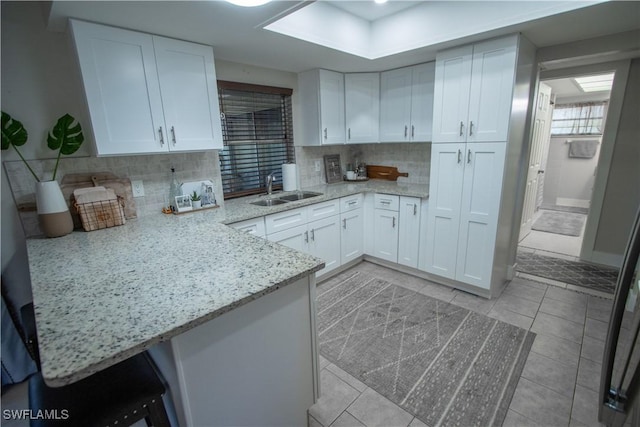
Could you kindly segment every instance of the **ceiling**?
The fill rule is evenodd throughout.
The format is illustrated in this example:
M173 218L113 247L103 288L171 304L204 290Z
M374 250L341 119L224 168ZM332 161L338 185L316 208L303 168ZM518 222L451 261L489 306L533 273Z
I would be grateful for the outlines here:
M640 30L640 1L618 1L601 3L539 19L528 20L515 24L503 21L498 29L460 34L446 40L438 40L430 45L413 48L405 52L386 55L377 59L369 59L265 30L264 26L313 4L313 1L275 1L259 7L249 8L238 7L219 0L204 1L47 1L45 13L48 18L48 29L52 31L66 31L67 18L71 17L212 45L217 59L293 72L299 72L314 68L324 68L341 72L380 71L433 60L437 50L514 32L521 32L539 48L633 30ZM370 21L386 17L397 17L416 6L424 6L425 1L394 1L380 6L368 1L341 1L319 0L337 7L345 13ZM493 2L485 1L434 1L428 2L441 8L451 7L451 23L442 24L455 29L460 27L456 20L457 12L472 7L498 8L516 1ZM335 22L325 22L327 34L332 34ZM578 2L549 2L545 4L568 4L575 8ZM536 2L520 2L524 5Z

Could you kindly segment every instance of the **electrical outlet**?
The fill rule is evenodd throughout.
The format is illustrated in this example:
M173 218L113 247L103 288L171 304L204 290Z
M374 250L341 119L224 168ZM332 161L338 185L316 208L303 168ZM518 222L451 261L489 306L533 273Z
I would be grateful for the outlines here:
M319 160L315 160L315 170L316 172L320 172L321 170L321 161Z
M133 198L139 197L143 197L145 194L142 180L136 180L131 182L132 188Z

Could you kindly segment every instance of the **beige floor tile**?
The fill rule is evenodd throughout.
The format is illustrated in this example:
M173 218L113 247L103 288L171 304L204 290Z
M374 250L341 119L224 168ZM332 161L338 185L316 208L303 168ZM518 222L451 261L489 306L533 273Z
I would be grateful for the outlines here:
M576 323L551 315L544 313L538 313L531 329L534 332L547 335L553 335L553 336L569 340L580 344L582 342L583 330L583 325Z
M475 312L483 314L487 314L493 307L497 301L495 298L490 300L464 292L456 291L454 297L451 301L451 303Z
M345 411L332 423L330 427L367 427L359 421L352 415L349 412Z
M329 426L360 394L357 390L353 388L339 378L326 368L321 371L321 395L317 402L309 409L309 414L324 426Z
M608 322L610 318L612 303L611 301L591 296L588 301L587 317L605 322Z
M550 358L546 357L534 352L530 352L523 370L521 376L529 380L552 390L570 398L573 396L576 381L577 367L563 364Z
M584 335L603 341L606 340L608 329L608 322L605 322L590 318L586 319Z
M575 291L551 286L548 289L545 296L552 299L561 301L575 305L586 308L589 296Z
M501 427L540 427L540 425L533 420L529 419L522 415L512 410L509 410Z
M581 386L577 384L576 388L571 415L571 418L576 420L581 423L588 426L599 426L600 424L598 421L599 400L598 393L594 391Z
M572 367L577 367L579 362L581 348L580 344L564 339L541 333L538 333L532 346L531 351L542 355Z
M308 427L324 427L322 424L310 415L308 415Z
M512 295L539 303L543 300L546 290L541 288L537 286L531 286L529 281L519 278L515 278L505 289L502 294L502 296L506 295Z
M581 324L585 324L586 310L586 302L583 304L579 303L575 304L561 300L551 298L548 291L540 307L540 311L549 314Z
M528 330L531 326L534 319L511 311L505 306L497 304L492 308L492 310L486 315L492 318L500 320L505 322Z
M535 317L540 307L540 303L510 294L503 294L497 301L496 305L493 307L503 307L508 310L531 318Z
M594 391L599 392L601 370L602 364L583 358L581 358L579 364L577 379L577 384Z
M414 417L413 415L407 412L372 389L368 388L347 408L348 412L368 427L407 427Z
M602 363L603 356L605 344L605 342L596 339L585 335L582 345L581 357L592 361L598 363Z
M539 424L547 426L564 426L568 425L570 417L572 399L540 385L521 377L510 405L510 409L524 416L529 419L534 420Z
M367 385L363 383L339 367L334 364L327 365L327 369L333 373L352 387L361 392L366 391Z

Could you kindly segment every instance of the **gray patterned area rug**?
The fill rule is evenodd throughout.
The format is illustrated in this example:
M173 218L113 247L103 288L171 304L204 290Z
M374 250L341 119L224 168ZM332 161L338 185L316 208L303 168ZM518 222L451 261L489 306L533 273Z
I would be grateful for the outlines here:
M567 212L553 211L543 211L540 217L533 223L532 230L548 232L558 234L573 236L580 236L586 218L585 214Z
M519 250L517 253L517 271L535 276L542 277L598 291L614 294L618 276L619 270L614 268L610 268L578 261L573 261L531 253Z
M502 424L535 335L523 329L415 292L361 272L348 272L318 286L317 304L318 314L318 337L321 355L430 426L498 426Z

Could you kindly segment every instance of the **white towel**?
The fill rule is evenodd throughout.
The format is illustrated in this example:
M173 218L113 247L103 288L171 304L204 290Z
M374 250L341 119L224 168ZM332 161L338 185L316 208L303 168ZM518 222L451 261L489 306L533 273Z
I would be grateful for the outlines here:
M570 142L569 153L569 158L593 158L597 152L598 140L575 140Z

